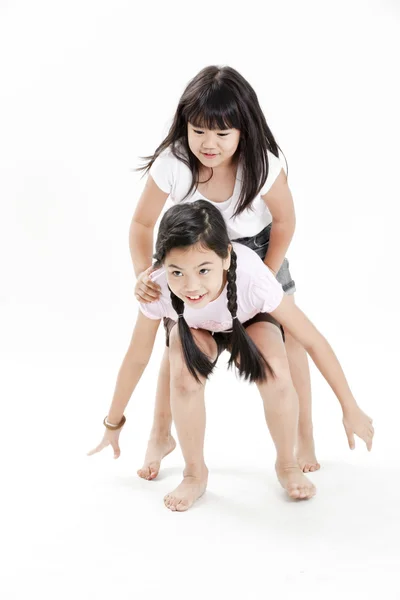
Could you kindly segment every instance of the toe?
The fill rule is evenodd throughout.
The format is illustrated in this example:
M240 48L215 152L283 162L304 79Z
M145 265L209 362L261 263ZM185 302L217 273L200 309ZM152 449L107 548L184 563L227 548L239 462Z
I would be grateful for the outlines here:
M309 464L305 464L303 470L304 473L308 473L310 469L310 465Z
M176 510L180 512L183 512L189 509L189 505L188 501L184 500L181 500L176 506Z
M170 507L171 510L176 511L177 509L177 504L181 501L178 499L173 497L171 500Z
M299 496L302 500L303 499L307 497L307 491L303 486L302 488L300 488L299 492Z

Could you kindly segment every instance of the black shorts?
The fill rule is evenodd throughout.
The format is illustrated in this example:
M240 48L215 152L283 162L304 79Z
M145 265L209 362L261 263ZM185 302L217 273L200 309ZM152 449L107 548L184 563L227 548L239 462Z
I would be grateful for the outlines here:
M241 325L246 328L255 323L260 322L270 322L280 329L282 336L284 342L285 338L283 327L268 313L259 313ZM228 331L229 332L210 332L217 344L218 350L218 356L226 349L230 348L232 332ZM169 347L169 337L172 329L176 322L175 320L168 318L164 318L163 320L166 336L166 346Z

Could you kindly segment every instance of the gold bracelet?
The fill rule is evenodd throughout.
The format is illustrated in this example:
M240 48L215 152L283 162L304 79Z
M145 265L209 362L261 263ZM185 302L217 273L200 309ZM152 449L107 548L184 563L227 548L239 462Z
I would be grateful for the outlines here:
M107 420L107 416L104 418L103 423L103 424L107 429L112 430L116 430L120 429L124 425L126 421L126 417L123 415L118 425L114 425L110 424Z

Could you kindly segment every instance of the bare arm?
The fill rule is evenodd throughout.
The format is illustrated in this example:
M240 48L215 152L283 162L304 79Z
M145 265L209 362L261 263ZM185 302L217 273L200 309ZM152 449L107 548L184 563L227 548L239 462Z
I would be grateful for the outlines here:
M295 213L292 195L287 182L287 178L283 168L276 180L268 192L262 197L268 208L272 216L272 225L268 250L264 260L265 264L276 273L282 264L291 241L295 230Z
M137 277L152 264L153 244L153 235L154 227L168 198L168 194L161 190L149 175L144 189L139 200L135 211L132 220L129 233L129 242L131 255L135 273Z
M115 389L110 409L107 418L110 423L117 424L121 421L122 416L131 396L139 381L149 361L153 347L160 320L154 320L150 319L139 312L129 347L127 351L119 371Z
M357 405L340 364L337 358L328 342L299 308L285 296L280 304L281 305L270 314L302 345L311 357L316 366L330 386L337 397L344 412L349 411L356 407Z

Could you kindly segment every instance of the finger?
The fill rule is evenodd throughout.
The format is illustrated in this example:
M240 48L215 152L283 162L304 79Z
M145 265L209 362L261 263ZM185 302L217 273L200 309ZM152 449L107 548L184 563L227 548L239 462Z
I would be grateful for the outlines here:
M352 451L355 447L355 440L353 431L345 426L345 429L348 441L349 446Z
M140 292L148 295L154 298L154 299L158 299L160 295L160 291L153 289L155 288L146 287L141 289Z
M145 285L142 285L135 288L135 295L139 295L142 296L143 294L147 294L153 296L156 300L159 296L160 294L161 293L156 291Z
M101 442L97 447L87 453L87 456L90 456L101 451L107 444L106 444L103 442Z
M158 295L161 291L161 289L159 285L158 284L154 284L151 279L146 279L141 283L143 283L145 288L147 289L143 290L149 293L154 293Z
M369 439L366 444L368 452L369 450L369 453L372 449L372 439Z
M118 443L114 443L112 446L114 451L114 459L115 459L119 458L121 451L120 453L120 449Z
M136 296L139 302L151 303L157 301L158 299L158 295L157 297L153 297L149 295L146 293L141 292L141 294L137 294Z

